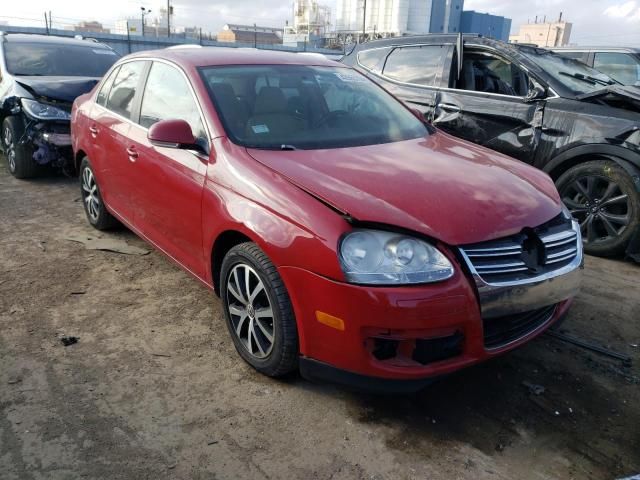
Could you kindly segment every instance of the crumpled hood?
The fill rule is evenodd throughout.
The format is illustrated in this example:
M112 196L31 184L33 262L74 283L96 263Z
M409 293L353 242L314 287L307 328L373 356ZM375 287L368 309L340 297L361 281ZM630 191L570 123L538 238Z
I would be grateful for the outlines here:
M16 76L15 81L37 98L43 97L49 100L56 100L71 103L79 96L92 90L100 79L89 77L66 77L54 76L50 77L28 76Z
M439 132L424 138L387 144L339 149L284 151L248 149L248 153L256 160L279 173L298 186L358 220L392 225L422 233L452 245L480 242L517 233L525 227L536 227L561 213L561 203L556 188L547 174L525 164L489 150Z
M627 86L621 85L611 85L597 91L582 94L576 97L578 100L582 100L594 98L609 95L611 94L640 102L640 87L628 85Z

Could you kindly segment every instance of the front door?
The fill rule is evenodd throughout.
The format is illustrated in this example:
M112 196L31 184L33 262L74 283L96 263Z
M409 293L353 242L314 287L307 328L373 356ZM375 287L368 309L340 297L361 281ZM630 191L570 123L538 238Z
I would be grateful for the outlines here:
M142 98L138 124L131 127L129 136L135 159L129 170L132 183L132 202L136 208L134 224L139 231L172 257L200 277L205 277L203 256L201 206L204 181L208 162L208 153L151 145L147 138L148 128L158 121L168 119L182 119L188 122L204 151L209 151L209 141L199 109L186 77L178 68L163 62L154 62L151 66Z
M544 107L544 101L525 101L531 84L526 72L514 63L491 51L480 48L471 48L465 47L460 75L457 79L451 78L450 87L439 90L435 110L432 121L434 125L454 135L498 151L528 163L532 163L539 142L542 126Z

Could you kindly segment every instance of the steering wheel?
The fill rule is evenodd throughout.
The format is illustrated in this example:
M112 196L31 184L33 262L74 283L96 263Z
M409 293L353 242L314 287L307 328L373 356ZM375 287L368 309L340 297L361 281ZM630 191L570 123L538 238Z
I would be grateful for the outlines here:
M349 111L343 110L335 110L324 115L315 123L315 127L319 127L327 124L332 121L342 117L350 115Z

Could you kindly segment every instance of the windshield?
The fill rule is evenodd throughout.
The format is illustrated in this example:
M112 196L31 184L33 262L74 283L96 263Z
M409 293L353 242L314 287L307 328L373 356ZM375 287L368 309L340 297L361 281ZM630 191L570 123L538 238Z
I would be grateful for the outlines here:
M576 95L593 92L604 88L609 85L618 83L606 75L594 69L579 61L562 56L550 51L540 49L520 47L521 53L535 63L558 82L570 90Z
M247 147L284 150L334 148L379 144L423 137L428 133L425 125L395 99L361 74L347 68L288 65L268 66L231 66L202 68L201 73L229 137L236 143Z
M117 54L111 50L97 45L91 46L84 46L63 44L27 43L13 41L4 43L4 49L7 71L13 75L20 76L59 76L102 77L118 58Z

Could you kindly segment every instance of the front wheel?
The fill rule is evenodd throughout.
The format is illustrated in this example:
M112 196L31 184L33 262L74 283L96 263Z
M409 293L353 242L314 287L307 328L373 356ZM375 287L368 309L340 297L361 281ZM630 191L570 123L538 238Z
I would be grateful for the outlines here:
M614 256L622 254L640 223L640 192L637 191L632 178L620 165L610 160L594 160L572 167L555 182L563 202L580 224L586 253L598 256Z
M244 360L261 373L273 377L286 375L297 368L298 360L298 339L296 323L288 293L276 268L265 254L255 243L247 242L233 247L224 258L221 271L221 294L227 326L237 351Z
M11 116L5 118L2 124L2 143L9 171L15 178L24 179L35 177L38 172L38 165L33 159L33 149L31 145L25 144L22 140L25 134L24 124L21 117Z

